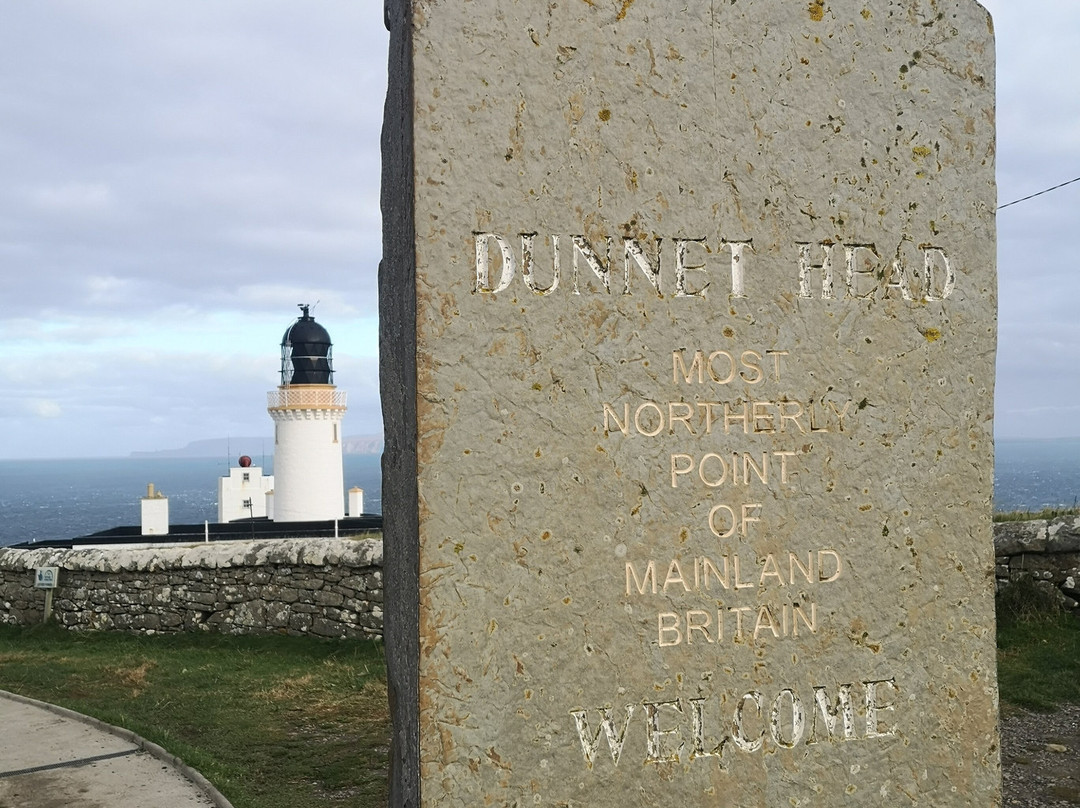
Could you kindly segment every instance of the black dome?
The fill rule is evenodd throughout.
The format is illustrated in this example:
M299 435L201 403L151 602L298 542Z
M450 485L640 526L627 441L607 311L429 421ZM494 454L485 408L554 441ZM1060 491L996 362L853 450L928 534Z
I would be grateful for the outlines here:
M332 384L333 377L332 360L332 343L328 332L309 315L309 306L301 304L302 316L285 330L281 344L281 385L320 384Z

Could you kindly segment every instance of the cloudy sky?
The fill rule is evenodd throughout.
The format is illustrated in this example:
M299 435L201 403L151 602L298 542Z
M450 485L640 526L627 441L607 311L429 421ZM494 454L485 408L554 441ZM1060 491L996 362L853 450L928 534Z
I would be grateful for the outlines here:
M380 252L378 140L386 69L386 39L380 0L185 0L181 2L39 0L5 4L0 13L0 407L0 458L113 456L183 445L199 438L271 434L264 393L276 385L278 342L301 302L311 302L334 338L338 382L350 395L347 434L378 434L376 273ZM1000 334L997 415L998 436L1080 436L1080 318L1073 310L1080 291L1072 250L1080 192L1079 183L999 213ZM999 198L1004 203L1080 175L1080 48L1080 4L1067 0L987 0L995 19L998 45Z

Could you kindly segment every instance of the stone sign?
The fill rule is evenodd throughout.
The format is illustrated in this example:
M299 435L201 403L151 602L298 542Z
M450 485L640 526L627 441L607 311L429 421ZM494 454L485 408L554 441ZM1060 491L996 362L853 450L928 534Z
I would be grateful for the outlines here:
M680 806L995 805L999 797L990 497L995 316L994 62L992 20L974 0L737 0L685 3L666 0L415 0L387 6L392 43L384 148L385 254L381 277L386 472L387 636L395 714L394 805Z

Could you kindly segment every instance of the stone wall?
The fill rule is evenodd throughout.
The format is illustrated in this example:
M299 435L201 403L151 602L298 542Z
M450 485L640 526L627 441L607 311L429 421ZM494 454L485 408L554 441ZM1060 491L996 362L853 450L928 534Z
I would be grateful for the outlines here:
M66 628L155 632L204 631L237 634L276 633L341 638L381 637L383 624L382 539L288 539L213 543L143 549L0 549L0 623L29 625L42 621L45 591L34 588L35 567L58 566L59 577L53 598L54 619Z
M20 550L0 547L0 623L32 625L42 620L45 591L33 588L35 567L59 566L59 586L54 592L54 616L61 625L74 629L108 629L149 632L210 631L225 633L282 633L331 637L381 637L383 624L382 538L357 539L292 539L216 543L143 549ZM1054 591L1067 609L1080 611L1080 516L994 524L997 588L1027 575Z
M1063 606L1074 611L1080 610L1080 517L1071 516L1045 520L994 523L997 586L999 590L1008 583L1024 577L1033 577L1040 586L1053 590Z

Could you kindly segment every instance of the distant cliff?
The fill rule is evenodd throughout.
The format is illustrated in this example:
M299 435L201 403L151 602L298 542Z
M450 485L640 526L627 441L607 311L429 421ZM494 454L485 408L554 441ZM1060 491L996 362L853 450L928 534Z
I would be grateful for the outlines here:
M181 448L150 451L137 451L130 454L131 458L201 458L232 457L246 454L254 457L269 456L273 454L273 436L260 436L258 437L237 437L206 439L194 441ZM381 454L383 447L383 437L379 435L362 435L360 436L346 436L343 441L342 449L344 454Z
M343 453L348 454L378 455L382 453L384 444L382 435L367 435L365 436L345 436L343 444Z

